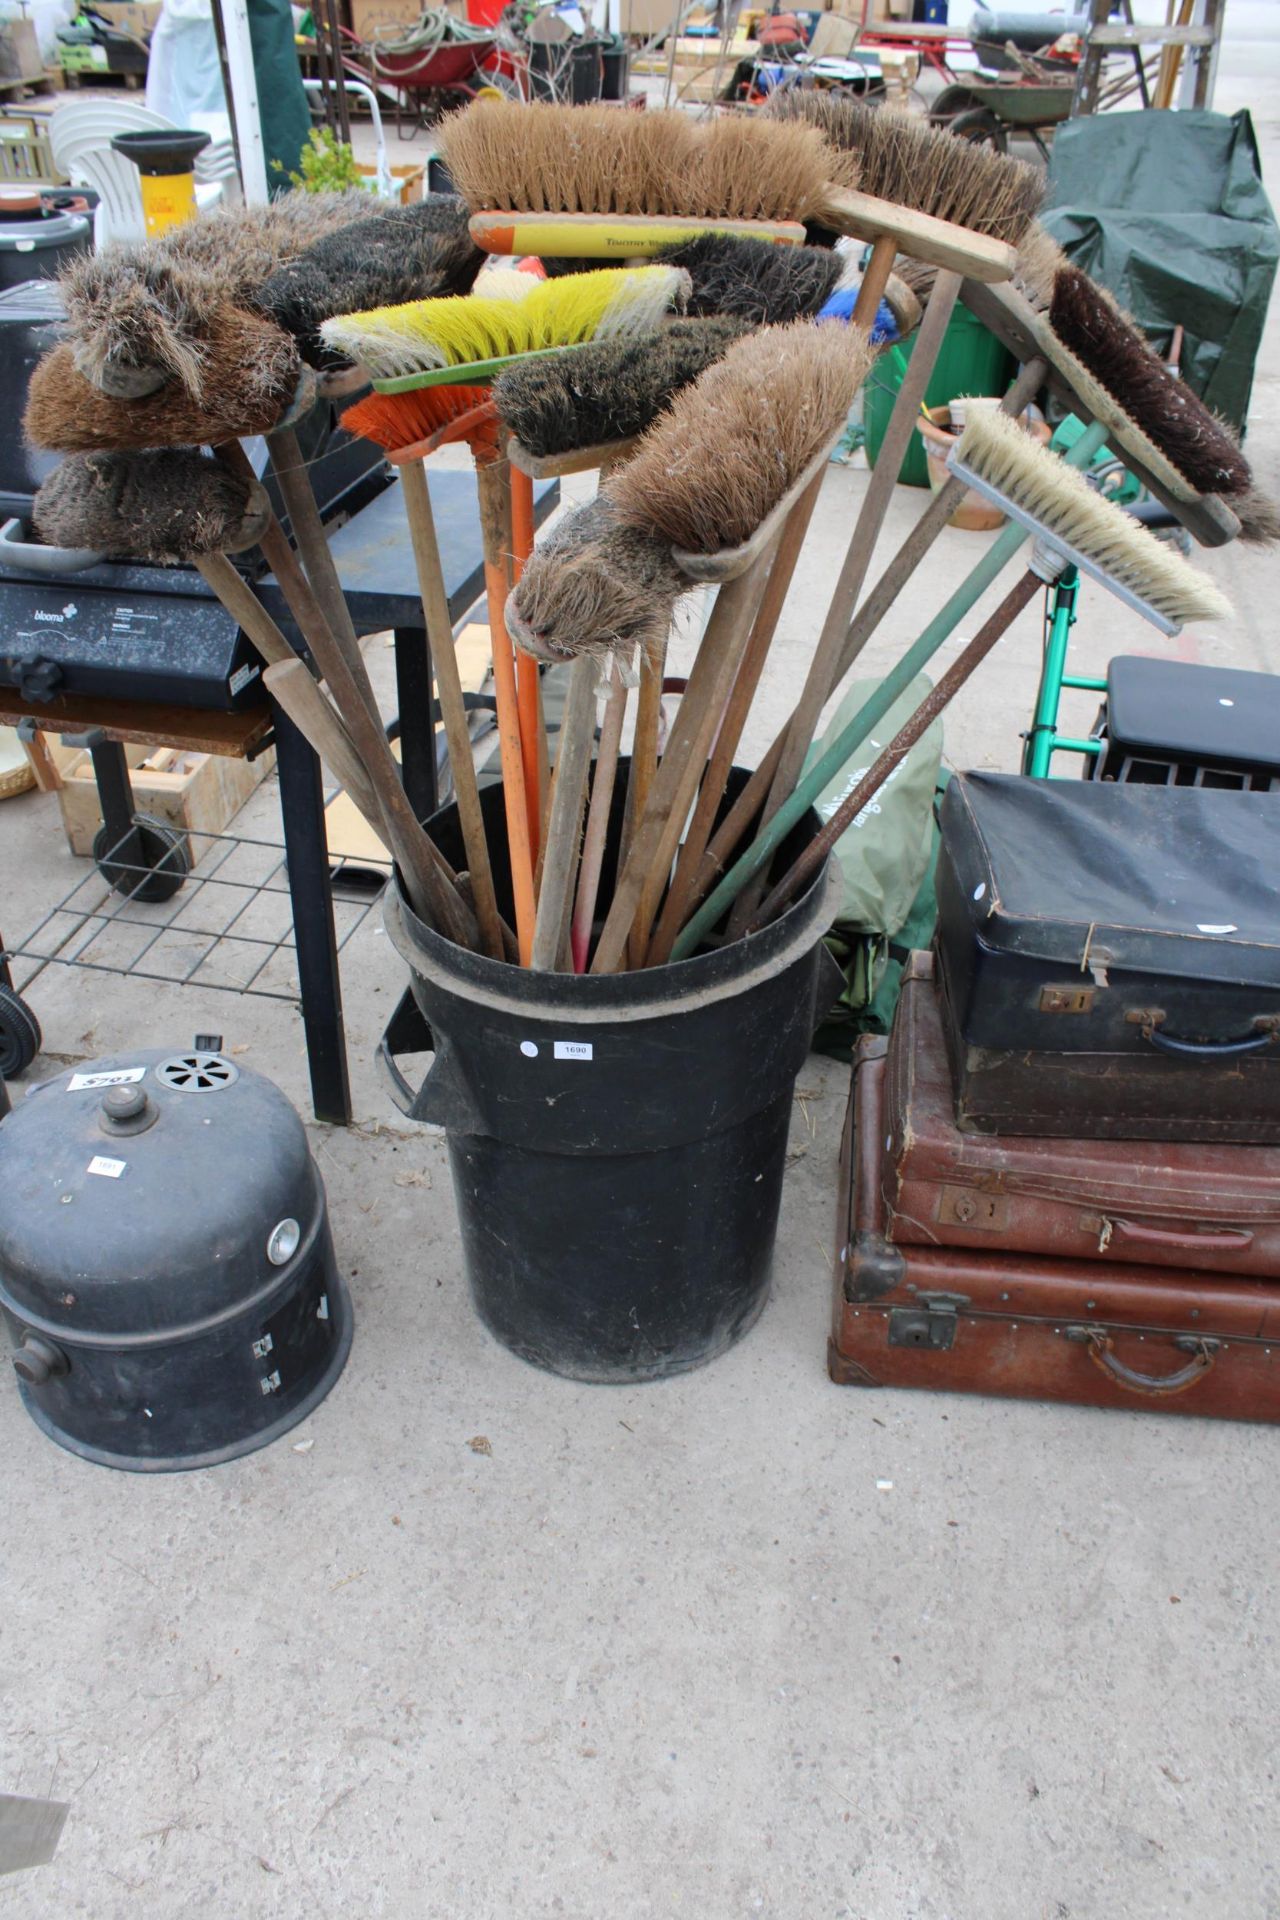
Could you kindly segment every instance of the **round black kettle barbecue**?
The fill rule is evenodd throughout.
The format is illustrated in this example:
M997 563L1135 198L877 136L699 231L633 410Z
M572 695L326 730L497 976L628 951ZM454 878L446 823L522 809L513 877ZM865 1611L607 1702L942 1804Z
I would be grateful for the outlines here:
M36 1423L55 1441L89 1460L135 1471L166 1471L215 1464L261 1447L299 1422L328 1392L344 1366L353 1332L350 1299L335 1263L322 1182L296 1111L271 1081L216 1051L138 1051L69 1071L35 1089L0 1124L0 1297L23 1401Z

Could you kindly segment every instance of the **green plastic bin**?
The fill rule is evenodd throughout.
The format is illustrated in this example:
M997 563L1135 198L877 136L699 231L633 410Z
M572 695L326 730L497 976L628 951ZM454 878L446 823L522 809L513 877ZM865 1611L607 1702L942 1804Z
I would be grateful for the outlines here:
M940 352L926 390L926 405L941 406L961 395L1003 395L1014 375L1015 361L996 337L964 307L957 306L949 323ZM904 346L888 350L879 357L864 387L864 427L868 460L874 468L904 373L895 359L909 360L918 336L914 335ZM927 456L921 436L914 432L898 476L902 484L928 488Z

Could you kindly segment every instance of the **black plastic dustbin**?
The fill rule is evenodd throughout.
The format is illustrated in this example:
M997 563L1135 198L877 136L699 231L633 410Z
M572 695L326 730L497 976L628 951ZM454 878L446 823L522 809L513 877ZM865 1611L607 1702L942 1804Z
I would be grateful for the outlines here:
M394 884L385 898L387 931L410 969L412 989L381 1045L397 1102L412 1118L445 1126L468 1277L478 1314L494 1335L519 1356L554 1372L587 1381L631 1383L685 1371L722 1353L754 1323L766 1301L780 1201L794 1086L818 1019L840 990L840 975L822 943L834 904L825 869L808 891L762 934L677 964L607 976L532 973L459 949L419 922ZM430 1049L435 1057L416 1095L395 1063L395 1055ZM431 825L446 855L461 859L453 808ZM501 787L483 794L493 848L501 841ZM601 897L607 900L621 811L616 805ZM500 904L509 911L506 874L495 872ZM735 769L730 797L748 777Z

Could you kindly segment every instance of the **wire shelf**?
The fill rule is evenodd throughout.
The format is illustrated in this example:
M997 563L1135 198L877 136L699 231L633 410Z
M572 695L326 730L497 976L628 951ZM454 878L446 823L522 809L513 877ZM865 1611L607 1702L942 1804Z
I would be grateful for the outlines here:
M202 828L197 836L205 852L167 900L148 903L127 892L116 892L94 865L21 941L4 947L8 962L29 962L26 972L14 965L15 987L20 994L50 965L75 966L128 978L232 992L288 1002L300 1000L291 905L283 844L240 834L213 834ZM336 944L340 953L376 906L391 871L390 861L334 859L330 864ZM139 889L154 877L152 869L126 863L120 856L128 835L100 855Z

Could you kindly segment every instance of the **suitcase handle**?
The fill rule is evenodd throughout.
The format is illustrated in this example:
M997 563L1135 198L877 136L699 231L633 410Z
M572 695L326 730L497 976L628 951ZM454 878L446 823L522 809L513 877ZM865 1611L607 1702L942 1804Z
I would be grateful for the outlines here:
M1223 1058L1254 1054L1271 1045L1276 1038L1276 1032L1271 1028L1232 1040L1200 1042L1182 1039L1166 1034L1155 1023L1145 1023L1141 1029L1141 1036L1160 1051L1180 1057Z
M1190 1252L1228 1253L1241 1252L1253 1244L1253 1232L1242 1229L1230 1229L1213 1232L1195 1232L1150 1226L1120 1218L1104 1219L1104 1238L1108 1246L1118 1246L1126 1242Z
M1214 1368L1220 1341L1197 1335L1178 1336L1172 1342L1176 1350L1192 1353L1192 1359L1181 1369L1163 1376L1150 1375L1130 1367L1115 1355L1112 1337L1097 1326L1073 1326L1065 1329L1065 1338L1087 1345L1090 1359L1108 1376L1127 1389L1150 1396L1169 1395L1187 1390Z

